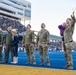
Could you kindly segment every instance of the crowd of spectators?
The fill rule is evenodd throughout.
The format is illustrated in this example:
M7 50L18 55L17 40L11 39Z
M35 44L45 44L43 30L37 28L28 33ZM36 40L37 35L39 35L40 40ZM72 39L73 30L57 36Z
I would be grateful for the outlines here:
M13 28L14 29L18 29L19 34L20 33L25 31L26 29L24 25L23 25L17 20L11 18L5 17L1 15L0 16L0 27L2 27L4 31L8 29L7 28L10 24Z
M51 49L51 51L58 51L62 50L62 42L60 41L56 42L50 42L49 49Z

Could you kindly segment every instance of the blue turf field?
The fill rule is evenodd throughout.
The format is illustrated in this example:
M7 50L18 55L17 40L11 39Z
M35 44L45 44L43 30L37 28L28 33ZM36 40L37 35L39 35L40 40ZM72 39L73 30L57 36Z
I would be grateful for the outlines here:
M64 53L62 52L48 52L50 59L51 66L49 67L45 65L46 66L42 66L44 68L48 68L59 69L63 69L63 66L66 65L65 58L64 57ZM25 52L20 52L18 53L19 59L18 57L19 61L18 64L15 65L21 66L25 66L38 67L40 68L41 66L39 66L40 62L40 57L38 52L34 52L36 59L37 64L36 65L32 65L31 63L31 65L27 65L26 63L27 61L27 57ZM76 70L76 52L73 52L72 54L73 58L74 68L73 70ZM8 65L14 65L9 63L8 63ZM4 61L0 63L1 64L5 61L3 60ZM8 60L11 61L11 59ZM4 54L3 53L3 55L4 55ZM3 56L3 58L4 58L4 57ZM46 65L46 62L45 63Z

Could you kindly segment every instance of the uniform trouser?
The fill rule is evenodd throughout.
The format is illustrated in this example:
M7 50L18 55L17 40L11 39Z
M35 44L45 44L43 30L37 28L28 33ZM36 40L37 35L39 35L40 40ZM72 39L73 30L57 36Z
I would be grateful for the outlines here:
M12 48L13 56L18 57L18 46L13 46Z
M0 47L0 60L2 60L2 47Z
M39 46L39 50L41 62L44 63L44 56L45 56L47 63L51 63L50 62L47 51L48 49L48 47Z
M66 61L66 64L72 66L73 66L72 57L72 42L68 42L70 43L64 43L64 53Z
M28 57L28 62L32 61L31 60L32 58L33 62L35 62L35 58L33 52L34 48L28 44L26 45L25 45L27 57Z
M13 57L12 46L10 45L6 45L5 54L5 62L8 62L9 54L10 51L11 53L11 59L12 57L11 62L13 62Z

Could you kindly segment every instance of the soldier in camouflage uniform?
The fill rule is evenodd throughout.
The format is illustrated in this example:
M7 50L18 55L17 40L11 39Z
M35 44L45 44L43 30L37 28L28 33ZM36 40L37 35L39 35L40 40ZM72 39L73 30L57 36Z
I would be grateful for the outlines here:
M11 34L12 26L10 24L8 27L7 33L6 31L5 42L6 47L5 52L5 63L8 63L9 53L10 51L11 53L12 60L13 62L13 58L12 49L12 32Z
M76 10L74 10L71 16L71 18L67 18L66 23L66 28L64 32L64 52L66 60L66 64L68 65L64 66L64 68L73 69L72 55L72 45L73 39L72 38L75 26L75 20L74 11Z
M41 27L42 28L38 33L37 38L36 42L37 42L40 55L41 63L40 65L43 66L44 64L44 55L46 57L47 65L48 66L50 66L50 62L47 51L48 51L48 46L50 42L50 36L49 31L45 29L45 24L43 23L42 22Z
M2 60L2 52L3 40L3 34L1 26L0 29L0 63Z
M31 64L31 58L34 65L35 64L36 64L35 58L33 53L34 47L34 33L31 29L31 25L29 23L27 26L27 31L24 32L23 43L24 47L25 45L26 53L28 58L28 62L25 64Z

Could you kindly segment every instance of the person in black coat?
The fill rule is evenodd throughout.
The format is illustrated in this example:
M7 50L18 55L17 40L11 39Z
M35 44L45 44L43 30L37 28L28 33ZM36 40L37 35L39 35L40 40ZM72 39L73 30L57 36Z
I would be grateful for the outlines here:
M14 29L12 31L12 45L13 57L13 62L10 62L15 64L18 63L18 49L19 37L17 33L17 31L18 30Z

